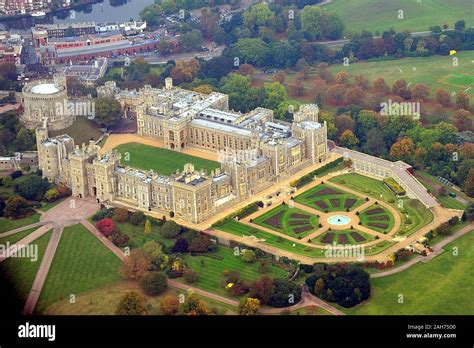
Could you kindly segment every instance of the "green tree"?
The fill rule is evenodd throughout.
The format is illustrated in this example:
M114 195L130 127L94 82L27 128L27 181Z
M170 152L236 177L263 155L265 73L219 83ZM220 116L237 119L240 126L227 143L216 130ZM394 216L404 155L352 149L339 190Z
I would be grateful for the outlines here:
M185 50L192 50L197 49L201 47L203 43L203 38L202 33L198 30L192 30L181 34L180 41L180 43L181 47Z
M264 97L262 107L270 109L275 109L288 98L286 90L284 86L277 82L272 83L264 83L263 90Z
M305 6L301 12L300 16L301 20L301 29L309 35L313 39L320 38L321 34L321 26L322 14L320 8L316 6Z
M243 250L241 257L242 261L246 262L247 263L252 263L256 261L256 255L254 251L249 249L248 249L244 251Z
M150 220L146 219L144 227L144 234L148 236L151 234L152 230L152 228Z
M275 15L269 8L268 4L264 3L259 3L252 6L249 10L245 11L243 17L244 25L253 33L258 33L263 27L274 28L275 24Z
M21 196L28 200L34 200L39 201L43 199L44 195L51 185L48 181L37 176L30 176L21 182L15 185L15 192Z
M4 211L4 217L9 218L16 219L24 217L32 213L33 209L29 205L27 201L23 197L17 196L13 196L15 197L11 197L6 201Z
M181 227L175 222L171 220L170 221L166 221L163 225L161 231L164 237L167 238L173 238L177 236L180 232L181 231Z
M155 296L160 294L166 290L168 285L167 282L167 278L165 274L158 272L150 272L141 279L139 283L140 288L148 295Z
M332 40L336 40L341 38L344 31L345 26L344 23L340 17L336 14L329 14L327 17L327 31L326 36L327 38Z
M152 267L153 269L158 270L163 270L167 265L169 260L168 256L164 253L162 245L154 241L147 241L143 246L143 250L148 253L151 259Z
M95 118L95 122L99 124L100 126L104 126L108 127L117 124L121 120L123 116L123 112L122 108L120 104L117 100L111 98L105 97L103 98L97 98L96 100L95 109L96 113Z
M345 130L341 135L339 138L340 145L347 148L352 149L356 147L359 142L359 141L352 131L350 130Z

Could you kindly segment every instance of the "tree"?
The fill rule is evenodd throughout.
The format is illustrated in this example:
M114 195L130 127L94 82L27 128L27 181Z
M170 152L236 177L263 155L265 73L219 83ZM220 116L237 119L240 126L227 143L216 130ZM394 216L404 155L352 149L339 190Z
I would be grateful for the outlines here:
M324 280L323 278L319 278L316 282L314 288L314 294L319 297L323 294L324 294L325 285Z
M181 227L175 222L171 220L170 221L166 221L163 225L161 229L161 232L165 238L173 238L177 236L181 231Z
M120 300L115 313L117 315L143 315L148 314L144 304L145 300L142 295L135 291L130 291L123 295Z
M361 75L356 75L354 79L357 86L363 90L367 90L369 86L369 82L367 78L365 76Z
M239 73L244 76L248 76L252 77L255 73L255 70L253 66L249 64L243 64L239 66ZM281 83L284 81L278 81Z
M1 196L0 199L0 217L4 216L4 210L6 205L4 200Z
M341 135L345 130L349 130L354 131L355 129L356 123L352 118L351 116L343 114L339 116L335 117L335 125L338 130L338 135Z
M176 296L168 295L167 294L160 302L160 309L162 314L165 315L175 315L178 313L180 304L179 300Z
M170 75L173 79L177 85L178 85L184 82L191 82L197 77L200 67L200 63L196 59L192 59L188 61L181 61L176 62L176 66L172 69Z
M327 16L327 32L325 36L329 39L332 40L336 40L341 38L344 31L345 26L343 21L342 20L337 14L333 13L332 13Z
M341 104L343 101L345 97L346 92L346 88L344 85L336 84L329 88L327 92L328 96L339 104Z
M185 301L182 305L180 309L180 313L187 315L209 315L210 313L209 309L207 307L203 301L198 298L195 294L192 293L186 297Z
M145 216L143 212L134 212L131 217L130 219L130 223L136 226L140 225L145 220Z
M104 218L96 222L96 227L103 235L107 237L112 235L114 233L115 227L114 223L113 223L112 219L108 218Z
M207 252L209 250L210 244L210 237L207 235L200 233L197 237L193 238L189 244L188 248L190 252L203 253Z
M359 105L360 106L364 104L365 100L365 94L363 90L359 87L356 86L351 89L346 95L346 103L349 104Z
M256 261L256 255L254 251L249 249L248 249L244 251L243 250L241 257L242 261L246 262L247 263L252 263Z
M256 298L260 300L261 304L267 304L272 296L274 289L273 281L270 277L266 276L262 276L260 279L252 283L249 288L249 297Z
M442 88L438 88L435 94L435 100L436 102L444 107L448 107L449 106L451 101L451 97L449 93L444 89Z
M182 33L179 40L180 44L183 49L183 50L188 51L198 49L202 46L203 42L203 36L200 30L192 30L187 32Z
M474 201L472 201L468 203L466 208L465 211L466 215L466 219L470 221L474 221Z
M278 106L280 104L288 98L286 90L284 86L277 82L272 83L264 83L263 90L264 99L262 103L262 107L270 109L276 109Z
M123 223L127 222L128 221L130 212L126 209L122 208L116 208L114 211L114 217L118 222Z
M399 96L404 99L408 99L411 97L411 93L410 89L409 89L406 81L402 79L403 80L397 80L394 84L392 88L392 92L396 95Z
M183 277L186 283L188 284L192 284L197 282L199 278L199 274L192 270L192 269L188 269L183 273Z
M248 297L241 300L239 305L238 310L239 315L257 315L260 307L260 301L257 299Z
M59 195L59 190L56 188L51 188L47 190L44 195L44 199L48 202L53 202L57 200L60 194Z
M270 298L268 303L270 306L279 308L291 306L297 303L301 300L301 287L298 285L288 280L284 279L275 279L273 282L274 290Z
M456 96L456 105L458 109L460 109L469 110L470 104L470 100L469 95L465 92L459 92Z
M14 196L7 199L4 210L4 215L6 218L17 219L24 217L33 213L34 211L29 205L27 201L22 197L18 196Z
M14 189L16 193L17 193L24 198L28 200L34 200L39 201L43 199L45 193L51 186L47 179L43 179L37 176L30 176L23 181L15 185Z
M410 138L406 137L401 139L392 145L390 149L390 156L395 160L400 160L409 162L412 157L414 153L414 147L413 140Z
M343 85L347 85L349 82L349 75L346 71L342 71L338 73L337 73L335 77L335 82L338 84Z
M375 80L373 84L374 86L375 91L378 93L386 95L387 94L390 92L390 89L388 85L382 77L380 77Z
M464 109L458 109L454 114L454 124L459 131L472 131L473 127L473 124L470 112Z
M178 238L172 248L172 252L175 253L186 253L188 250L188 245L189 247L188 241L184 238Z
M322 14L320 8L316 6L305 6L301 12L300 16L301 22L301 29L313 40L321 37L321 26Z
M117 124L123 117L123 112L122 108L120 104L117 100L107 97L97 98L95 101L95 109L96 113L95 118L95 122L102 126L108 127Z
M416 100L426 100L430 93L430 89L427 85L419 83L414 86L412 90L412 97Z
M162 270L167 266L168 262L168 256L164 253L162 245L154 241L147 241L143 246L143 250L150 256L152 265L152 269L157 270Z
M473 168L469 170L469 173L464 183L464 184L463 188L466 194L471 197L474 197L474 168Z
M147 295L154 296L158 295L166 290L168 285L167 283L167 279L166 275L160 272L152 272L145 275L139 282L139 286Z
M150 235L152 231L152 227L151 223L149 219L146 219L145 222L144 229L144 233L147 237L148 236Z
M465 21L463 20L459 20L455 22L455 26L454 28L459 31L465 29Z
M128 279L135 280L141 280L149 271L152 267L151 257L149 255L145 250L141 249L135 249L131 251L130 256L126 258L123 262L121 267L119 271L122 276Z
M344 147L346 147L350 149L354 148L359 142L359 141L352 131L350 130L345 130L341 135L339 138L340 145Z

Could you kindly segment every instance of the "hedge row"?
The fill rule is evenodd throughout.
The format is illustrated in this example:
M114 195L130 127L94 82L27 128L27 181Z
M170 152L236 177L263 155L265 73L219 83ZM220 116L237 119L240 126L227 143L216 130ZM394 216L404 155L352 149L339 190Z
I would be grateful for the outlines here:
M257 211L258 211L259 207L263 207L263 202L259 201L250 204L231 214L213 224L213 226L219 226L231 221L235 219L237 216L239 220Z
M316 176L329 170L336 167L338 165L344 161L343 157L340 157L334 161L327 164L309 173L294 181L289 184L293 187L300 188L308 184L313 180L314 176Z

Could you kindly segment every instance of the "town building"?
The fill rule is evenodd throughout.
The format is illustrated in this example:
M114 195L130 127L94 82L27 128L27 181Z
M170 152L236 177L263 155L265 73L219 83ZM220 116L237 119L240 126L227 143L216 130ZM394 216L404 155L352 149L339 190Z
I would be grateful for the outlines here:
M112 81L98 88L98 96L114 96L126 110L137 113L138 134L160 140L171 150L181 151L187 147L218 152L221 167L208 174L188 163L183 170L168 176L123 166L119 152L110 151L101 155L99 147L92 143L78 147L68 135L52 138L48 136L48 120L36 131L39 165L48 180L65 183L71 187L73 195L78 197L93 196L101 203L112 205L124 205L141 210L173 215L187 221L198 223L226 208L250 197L286 177L310 165L325 161L328 155L327 142L327 125L318 121L319 107L313 104L303 105L295 114L293 123L285 123L274 119L272 110L260 108L244 114L229 110L227 95L219 93L203 94L174 87L172 79L167 78L163 90L146 86L137 92L118 89Z
M106 72L108 64L108 58L98 58L92 64L76 65L71 64L64 69L64 74L68 77L75 77L78 81L87 86L90 87L94 86L96 84L97 80L104 76Z
M17 34L13 34L7 31L0 31L0 63L11 63L15 64L19 66L21 62L22 47L21 35Z

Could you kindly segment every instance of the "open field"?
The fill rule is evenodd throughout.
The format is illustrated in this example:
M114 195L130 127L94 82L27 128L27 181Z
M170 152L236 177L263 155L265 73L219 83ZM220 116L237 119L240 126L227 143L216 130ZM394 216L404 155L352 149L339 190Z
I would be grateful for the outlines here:
M81 225L75 225L70 227L65 228L62 235L50 269L48 274L36 308L36 313L41 313L46 307L59 300L64 298L68 298L72 294L76 295L85 291L102 287L121 280L118 271L121 263L119 259L111 252L84 227Z
M34 263L28 258L10 258L1 263L0 264L0 297L4 299L8 299L5 304L6 306L5 312L10 312L10 310L20 314L33 283L52 233L53 232L49 231L32 243L37 244L38 250L38 258Z
M144 170L153 170L157 173L168 176L173 173L178 169L183 171L183 166L188 163L193 163L196 170L204 169L210 172L210 171L220 167L219 163L209 160L166 149L151 146L137 143L130 143L121 145L116 148L122 155L122 164L137 168Z
M281 205L253 219L253 223L265 227L269 228L296 238L306 236L318 227L318 217L300 209L296 208L290 208L286 205ZM304 231L298 232L298 229L304 229Z
M324 11L332 13L338 13L346 25L346 32L359 32L363 30L376 31L382 32L393 27L398 31L408 30L413 32L420 31L428 31L430 26L448 24L449 28L453 28L456 21L460 19L464 19L467 26L474 24L474 10L471 0L421 0L421 4L418 4L416 0L359 0L355 1L347 0L333 0L332 3L323 6ZM403 19L398 19L398 10L404 10Z
M445 252L425 264L419 263L400 273L385 277L372 279L372 294L370 299L361 305L348 309L341 308L346 314L363 315L441 315L460 314L470 315L474 314L474 302L471 297L474 292L474 270L471 265L474 257L474 232L473 230L445 247ZM398 303L399 294L403 294L404 304ZM458 247L459 253L456 257L452 251L454 247Z
M8 242L11 244L13 244L19 241L24 238L37 229L39 228L37 227L23 231L4 237L0 238L0 245L5 244Z
M357 206L362 205L364 201L356 196L335 188L327 184L321 184L295 197L295 201L323 212L350 211L354 210Z
M221 246L219 246L217 251L213 255L223 256L222 260L204 256L197 256L185 255L184 257L188 266L194 271L199 274L199 280L191 285L210 292L216 293L220 295L234 297L227 292L222 282L225 280L224 271L238 271L242 280L251 281L258 280L262 275L267 275L273 278L285 278L288 272L274 265L269 265L269 271L265 274L260 274L257 270L259 266L259 260L252 263L243 262L240 256L235 256L233 249ZM184 278L178 278L177 280L184 283Z
M82 143L88 144L91 139L96 141L102 136L102 132L98 129L101 128L93 121L81 116L77 118L73 125L67 128L57 131L53 131L49 132L51 137L66 134L70 136L74 139L75 144L81 146Z

